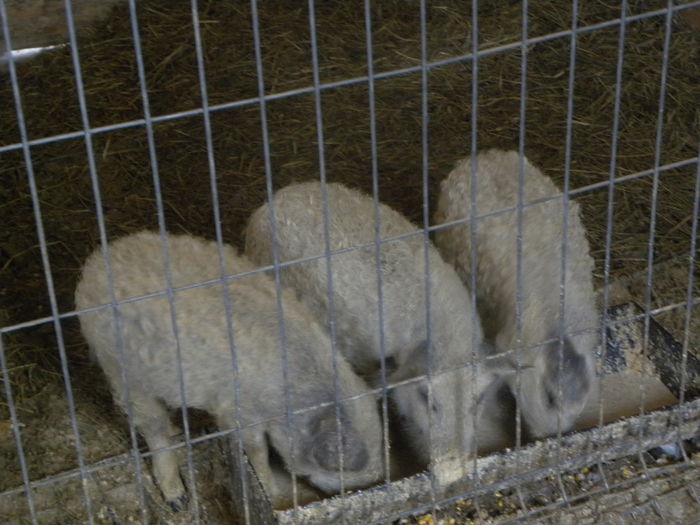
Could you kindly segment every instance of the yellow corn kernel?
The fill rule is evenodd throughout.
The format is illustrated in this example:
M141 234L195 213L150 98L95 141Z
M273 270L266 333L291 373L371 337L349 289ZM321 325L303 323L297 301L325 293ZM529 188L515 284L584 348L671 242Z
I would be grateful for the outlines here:
M433 515L425 515L418 520L418 524L421 525L434 525L434 520L432 516Z

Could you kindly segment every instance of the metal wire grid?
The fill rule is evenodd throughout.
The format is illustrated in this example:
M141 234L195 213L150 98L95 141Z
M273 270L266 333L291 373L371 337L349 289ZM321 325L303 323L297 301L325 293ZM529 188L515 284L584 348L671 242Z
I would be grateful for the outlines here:
M567 37L571 43L569 89L567 105L565 175L563 221L567 220L568 198L603 188L608 189L608 209L604 275L604 313L608 307L615 185L650 175L653 181L652 206L648 248L647 291L643 317L645 345L648 341L650 320L653 315L681 308L686 308L683 363L687 362L689 325L693 307L700 302L693 294L700 193L700 165L697 158L661 165L661 152L665 94L672 15L683 9L700 6L700 1L677 6L670 0L666 8L627 17L627 0L622 1L620 18L588 26L578 27L578 2L573 1L571 29L533 38L528 37L528 1L523 2L522 38L520 42L479 50L478 1L473 3L472 52L440 61L428 62L426 11L426 0L420 1L421 65L377 74L373 71L371 13L371 1L364 0L368 75L331 83L321 83L315 27L314 0L308 2L312 52L313 82L312 87L271 94L266 93L262 64L262 53L256 0L251 1L255 51L259 93L257 97L209 106L196 0L191 1L202 105L199 109L158 116L150 115L135 0L128 0L144 113L143 119L94 128L90 124L82 81L79 51L70 0L65 0L65 7L83 127L80 131L28 141L18 80L13 59L9 58L9 72L20 131L20 142L0 148L0 153L22 150L26 164L44 272L48 290L52 315L0 328L0 370L8 378L2 339L2 335L51 322L55 330L78 461L77 472L31 482L23 450L20 426L9 381L4 381L29 511L33 522L38 522L32 488L77 475L82 481L88 521L94 524L94 512L85 482L92 471L111 462L86 465L82 449L60 320L108 307L113 315L119 352L123 355L118 306L151 297L166 296L169 302L174 333L178 341L174 292L219 282L224 292L235 390L239 388L232 320L234 308L226 284L251 273L273 269L279 315L280 353L285 364L287 359L284 341L284 314L280 297L280 270L287 266L324 258L329 279L329 304L333 305L331 256L349 250L331 251L328 239L328 211L324 205L326 247L323 255L280 264L275 244L273 266L233 276L225 269L219 204L210 117L212 112L255 104L260 108L268 199L273 200L272 169L265 105L270 101L310 93L314 94L319 151L320 179L325 182L325 163L321 93L326 90L366 82L369 88L373 190L376 236L373 245L378 263L383 243L405 237L380 238L378 189L377 140L374 83L379 79L419 72L422 79L423 219L422 232L425 248L426 288L429 293L428 245L430 232L467 221L430 226L428 203L428 83L430 70L458 62L471 62L473 68L472 85L472 188L478 188L477 142L478 118L478 66L480 58L515 50L521 54L521 94L519 148L521 158L518 203L516 207L484 215L478 215L474 191L471 204L474 217L484 217L515 210L519 217L517 282L522 282L522 215L525 208L545 201L523 203L523 169L524 165L528 51L530 45ZM89 172L93 187L102 250L110 281L111 304L93 309L62 313L58 311L31 154L32 146L82 137L85 141ZM138 126L146 127L168 288L164 292L116 302L111 276L106 230L92 143L93 135ZM169 253L153 127L155 123L198 115L204 119L216 238L219 249L220 279L177 288L172 285ZM569 186L577 37L582 34L616 26L620 30L609 180L572 190ZM654 168L615 179L625 28L629 22L657 16L665 16L665 30ZM660 175L665 171L697 164L692 236L689 257L689 275L686 302L651 309L652 262L655 233L655 213ZM187 420L186 396L180 367L179 374L185 442L171 448L185 447L187 452L187 472L195 517L199 506L192 463L192 445L228 433L223 431L196 438L191 436ZM142 457L152 454L139 452L131 412L127 409L132 449L128 456L134 463L144 521L148 518L142 478ZM379 311L378 327L384 356L381 272L377 264ZM9 24L4 2L0 0L0 15L7 50L11 48ZM375 392L382 395L382 418L387 428L387 397L386 371L382 363L383 387ZM567 495L558 470L557 476L562 502L553 507L567 507L581 497ZM601 450L599 464L606 493L621 486L607 483ZM526 517L542 511L528 509L515 478L521 509ZM640 430L637 453L647 478L651 475L643 458L642 437ZM521 446L520 417L518 412L516 460ZM334 364L338 360L335 342L334 322L331 318ZM681 380L680 405L685 401L685 372ZM293 425L293 415L287 398L286 423ZM560 300L560 314L563 310L565 288L562 276ZM522 328L519 291L517 323L519 333ZM388 466L388 435L384 432L385 459ZM430 511L442 504L433 493ZM601 399L599 407L599 426L602 426L603 403ZM128 385L128 371L123 367L123 382ZM562 238L563 253L567 251L567 237ZM473 304L477 282L471 282ZM426 317L430 326L430 306L426 304ZM644 392L640 391L640 411L643 407ZM247 521L248 496L244 494ZM387 466L385 481L392 479ZM566 266L566 257L562 257L562 271ZM336 378L336 408L339 397ZM336 423L342 425L336 409ZM124 455L112 460L124 461ZM241 431L240 426L227 432ZM478 475L474 461L473 475ZM274 221L271 217L274 240Z

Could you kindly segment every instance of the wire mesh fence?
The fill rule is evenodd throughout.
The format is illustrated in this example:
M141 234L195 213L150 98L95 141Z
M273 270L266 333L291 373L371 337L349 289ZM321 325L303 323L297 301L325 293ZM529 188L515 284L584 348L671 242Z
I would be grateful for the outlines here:
M279 3L243 2L44 2L0 0L4 50L36 42L28 26L51 27L52 50L26 63L6 54L0 157L2 188L0 371L2 375L0 522L359 523L573 522L644 520L693 523L700 513L697 473L700 381L697 242L700 189L698 2L430 2L392 1Z

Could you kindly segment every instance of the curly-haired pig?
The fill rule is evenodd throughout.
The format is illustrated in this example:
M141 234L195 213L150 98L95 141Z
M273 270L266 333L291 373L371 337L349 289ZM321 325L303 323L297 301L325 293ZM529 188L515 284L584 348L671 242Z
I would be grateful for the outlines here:
M592 280L593 263L577 203L569 200L566 233L564 229L563 195L552 181L524 158L524 205L522 212L521 350L519 354L521 368L519 392L515 374L509 378L509 384L520 408L528 432L534 439L570 429L582 410L596 381L594 358L599 332L599 319ZM494 213L517 206L519 181L519 154L513 151L490 150L477 155L476 208L477 217L487 214L493 215L475 219L475 237L471 237L470 222L439 229L435 235L436 245L446 260L454 265L465 283L472 283L471 263L472 249L476 252L476 287L477 303L486 337L499 352L516 349L517 343L516 302L518 289L517 274L518 215L516 210ZM435 225L471 218L472 194L471 189L472 159L468 158L459 162L442 184L434 220ZM564 232L566 236L565 302L563 323L560 323L560 298L562 267L562 245ZM556 198L532 205L528 203L552 197Z
M324 199L327 203L330 249L342 252L331 255L332 303L329 298L328 274L325 257L282 267L280 275L284 284L292 288L321 320L334 322L337 346L356 370L376 385L381 384L380 363L384 356L389 384L414 378L421 378L389 389L389 394L421 461L430 464L439 481L449 483L456 474L449 468L473 450L474 422L479 396L495 377L508 369L504 363L492 361L471 368L471 363L484 355L480 322L472 306L470 295L454 269L444 262L430 242L426 243L418 227L392 208L378 203L381 240L412 233L417 234L380 243L379 265L375 253L375 205L371 196L337 183L323 185L318 182L305 182L285 187L274 194L274 227L280 264L325 254ZM272 224L269 205L265 204L252 214L246 230L245 252L256 264L267 265L273 262ZM382 307L380 328L380 307L378 291L378 270L381 274ZM428 252L428 271L426 271L425 248ZM429 282L430 294L426 294L426 277Z
M368 385L353 372L350 366L339 354L336 379L329 336L307 308L288 291L282 293L286 362L282 359L276 289L270 276L256 272L222 284L217 243L186 235L167 236L173 288L219 278L214 284L172 292L177 332L173 328L169 298L165 294L117 305L121 339L117 339L111 307L80 314L81 331L109 381L116 403L124 408L131 402L134 424L153 452L153 471L166 500L177 510L185 504L186 498L174 451L156 451L172 445L175 431L166 408L183 406L177 364L180 359L187 406L205 410L215 416L220 429L234 429L239 424L243 447L275 506L288 504L270 469L268 443L279 453L287 468L327 493L337 492L341 487L341 469L344 488L359 488L373 483L382 476L381 423L373 394L346 400L369 391ZM117 302L167 290L161 239L158 233L140 232L109 243L113 287ZM78 311L112 303L108 275L100 248L87 259L74 297ZM223 251L226 275L233 275L254 270L249 261L224 244ZM289 387L288 399L293 415L291 428L287 425L283 368L287 367ZM232 323L233 341L240 388L236 388L228 322ZM232 317L227 320L224 285L230 294ZM122 364L127 366L128 392L122 383Z

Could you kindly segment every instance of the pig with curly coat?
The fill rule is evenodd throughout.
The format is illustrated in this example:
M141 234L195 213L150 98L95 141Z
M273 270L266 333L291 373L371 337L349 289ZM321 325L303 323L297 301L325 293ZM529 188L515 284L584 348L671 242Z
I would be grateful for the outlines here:
M570 429L583 409L596 381L594 359L599 333L599 319L592 280L593 262L577 202L568 201L567 226L564 231L564 201L561 192L550 179L524 158L524 206L522 212L521 344L518 357L521 367L519 385L515 375L508 378L509 385L521 411L528 433L535 439ZM482 320L486 338L501 352L517 349L517 255L518 217L516 210L502 211L517 207L518 199L520 157L515 151L488 150L477 156L475 237L472 236L470 221L438 230L435 235L436 245L446 260L454 265L465 283L472 283L472 249L476 254L476 283L477 307ZM472 205L472 158L467 158L459 162L442 184L434 220L435 225L471 218ZM560 298L563 254L566 258L564 281L565 299L562 321L560 314ZM562 239L566 235L566 253L562 252Z
M305 182L284 187L274 195L274 223L270 215L271 207L267 203L254 212L247 225L245 252L257 265L273 264L273 223L279 263L288 263L297 259L316 258L283 266L280 275L285 286L291 287L320 319L333 323L338 347L355 369L375 385L381 385L381 358L385 361L390 396L421 461L432 466L439 482L448 483L461 475L452 468L473 451L474 422L480 393L509 366L496 360L470 366L484 355L481 326L467 290L452 267L444 262L430 242L426 243L418 227L392 208L378 203L380 219L380 254L377 262L375 239L375 204L371 196L336 183ZM329 283L325 250L325 219L328 215L329 246L334 253L330 256L331 278ZM379 276L382 296L381 309L379 298ZM393 386L397 381L415 380Z
M211 284L172 292L177 330L173 328L170 299L163 294L116 305L117 328L111 307L80 314L81 331L109 381L116 403L124 408L131 402L134 423L153 454L153 471L166 500L176 509L183 508L187 498L173 450L157 451L172 444L176 430L170 422L168 408L183 406L178 366L180 360L187 406L205 410L215 416L220 429L235 429L250 460L276 507L290 503L278 488L270 468L268 443L277 451L289 469L327 493L337 492L341 487L341 471L344 488L359 488L373 483L382 476L381 425L374 395L347 398L366 393L370 388L352 370L342 356L338 356L336 378L328 335L307 309L288 290L282 293L286 362L282 359L276 291L271 277L257 272L222 284L217 243L186 235L170 235L167 239L173 288L219 279ZM118 302L167 290L161 238L157 233L140 232L109 243L113 289ZM75 293L76 308L82 310L113 303L103 256L99 249L88 258ZM222 246L226 275L233 275L253 270L251 263L228 246ZM293 413L291 429L286 418L285 365L288 373L288 403ZM233 316L228 320L224 291L228 292ZM232 344L238 371L238 389L235 380ZM126 367L128 389L122 382L122 366ZM229 336L229 321L232 326L233 342Z

